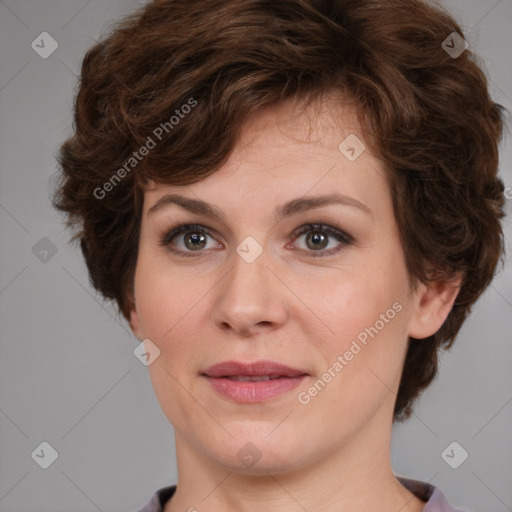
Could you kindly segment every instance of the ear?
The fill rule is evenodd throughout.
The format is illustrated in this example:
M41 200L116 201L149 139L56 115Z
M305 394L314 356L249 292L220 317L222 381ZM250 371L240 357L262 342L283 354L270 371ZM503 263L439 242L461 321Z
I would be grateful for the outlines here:
M436 333L445 321L451 310L454 302L460 290L463 276L459 275L455 279L447 280L437 280L426 283L419 283L415 292L414 308L409 325L409 336L418 339L424 339Z
M136 308L136 304L133 298L131 296L129 299L129 309L130 317L129 321L130 327L133 333L138 340L141 341L144 339L140 325L138 315Z

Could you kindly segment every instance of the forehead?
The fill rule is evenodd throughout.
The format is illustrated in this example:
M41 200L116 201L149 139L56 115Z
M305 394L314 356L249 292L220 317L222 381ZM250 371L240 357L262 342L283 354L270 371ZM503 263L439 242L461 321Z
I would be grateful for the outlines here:
M198 182L185 186L163 185L150 182L145 190L145 213L165 194L178 193L217 204L221 207L237 203L239 207L254 201L261 205L276 202L283 203L297 196L339 193L353 197L364 203L373 200L370 196L388 189L382 162L372 154L369 141L363 131L358 119L358 111L353 102L344 101L338 97L328 96L307 106L296 102L288 102L262 110L251 117L244 126L236 146L226 163L217 171Z
M317 153L323 149L327 149L338 146L341 141L351 134L357 135L361 140L366 138L359 120L360 110L354 102L339 94L327 93L308 104L297 100L290 100L254 113L244 125L237 145L231 159L233 164L239 159L257 155L261 151L272 147L275 152L282 148L281 155L287 152L307 155L311 151Z

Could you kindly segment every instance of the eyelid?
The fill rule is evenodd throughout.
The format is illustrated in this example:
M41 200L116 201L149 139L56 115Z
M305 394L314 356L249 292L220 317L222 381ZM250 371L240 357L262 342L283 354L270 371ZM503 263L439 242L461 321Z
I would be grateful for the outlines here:
M185 251L178 249L172 249L171 246L174 239L185 233L192 232L199 232L215 240L215 238L210 231L214 231L200 224L197 224L185 222L177 222L177 223L168 228L160 238L159 245L171 253L179 257L192 258L201 257L207 252L203 250L193 251Z
M200 224L188 223L177 223L173 225L166 229L164 234L160 241L161 245L166 245L170 244L173 239L179 235L185 232L192 231L197 231L207 235L213 237L210 232L211 230Z
M327 233L333 235L342 239L347 243L351 243L355 240L352 236L342 230L322 221L314 223L307 223L294 230L293 235L297 237L300 236L309 231L319 231Z
M333 256L337 255L340 252L347 246L354 244L355 240L351 235L342 230L322 221L304 224L292 232L295 237L292 243L301 236L306 233L315 231L325 233L330 237L334 237L338 241L339 245L335 248L318 250L319 251L299 249L298 251L306 258L319 258Z

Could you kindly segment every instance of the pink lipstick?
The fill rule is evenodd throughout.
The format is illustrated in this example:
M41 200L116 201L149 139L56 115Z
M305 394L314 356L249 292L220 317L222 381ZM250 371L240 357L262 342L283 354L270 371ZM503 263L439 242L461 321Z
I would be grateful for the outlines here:
M205 377L216 392L239 403L255 403L267 401L291 390L297 387L308 374L302 370L296 369L271 361L257 361L249 363L234 361L224 361L208 368L201 374Z

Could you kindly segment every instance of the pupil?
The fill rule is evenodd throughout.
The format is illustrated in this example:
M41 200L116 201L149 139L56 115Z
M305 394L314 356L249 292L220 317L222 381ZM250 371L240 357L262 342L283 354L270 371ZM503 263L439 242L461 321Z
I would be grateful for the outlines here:
M187 244L188 247L194 249L200 248L203 246L200 244L204 244L205 238L203 234L194 233L187 236L186 240ZM188 241L192 243L189 245Z
M308 239L307 237L308 242L311 241L313 242L313 246L317 248L320 247L325 247L326 245L325 240L326 242L326 238L324 234L317 232L312 234L308 235Z

